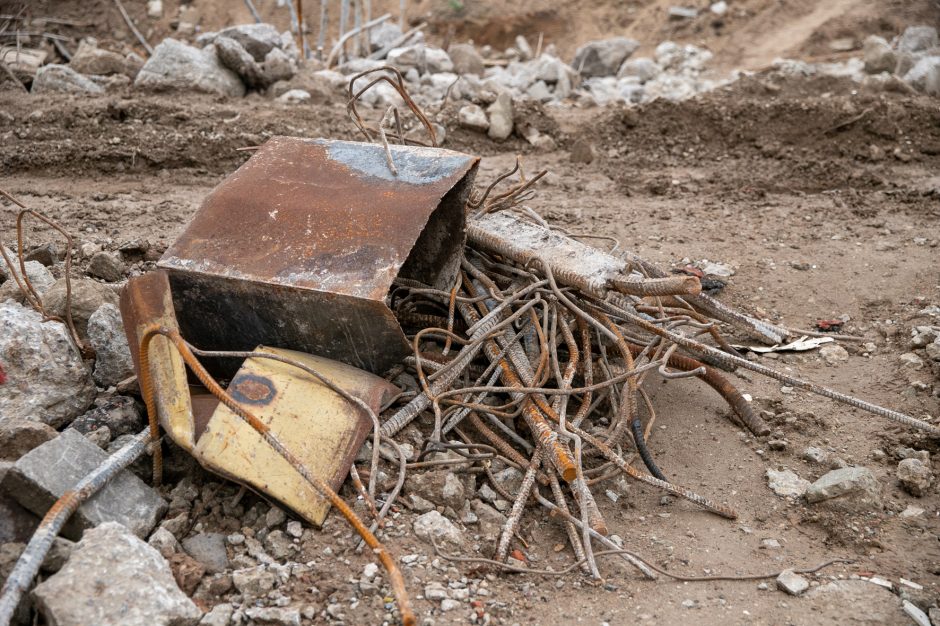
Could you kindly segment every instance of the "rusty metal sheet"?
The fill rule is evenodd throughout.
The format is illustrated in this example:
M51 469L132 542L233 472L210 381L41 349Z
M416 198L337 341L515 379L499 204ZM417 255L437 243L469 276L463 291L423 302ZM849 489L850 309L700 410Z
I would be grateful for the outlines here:
M364 412L309 374L291 365L267 359L247 359L229 385L228 392L234 399L268 425L277 438L314 474L321 477L336 490L340 488L358 451L372 427L372 421ZM197 444L196 456L207 469L227 476L275 499L317 526L321 525L329 509L329 501L320 496L290 464L273 450L256 431L223 405L218 405ZM342 363L302 353L260 346L257 350L271 352L294 359L312 368L352 395L361 399L376 412L398 389L384 379Z
M408 353L405 337L384 299L397 275L448 289L456 275L465 238L465 204L479 158L441 149L393 145L391 149L398 176L389 171L383 146L321 139L275 137L264 144L244 165L223 181L207 198L180 238L166 252L158 265L169 271L182 334L203 348L250 350L261 343L318 354L381 374Z
M176 443L189 452L193 451L195 443L195 428L185 365L177 350L165 336L155 336L150 343L150 364L158 416L161 425L170 435ZM140 341L147 328L155 324L171 329L178 329L167 273L159 270L144 275L131 278L121 293L120 309L136 372L140 372Z

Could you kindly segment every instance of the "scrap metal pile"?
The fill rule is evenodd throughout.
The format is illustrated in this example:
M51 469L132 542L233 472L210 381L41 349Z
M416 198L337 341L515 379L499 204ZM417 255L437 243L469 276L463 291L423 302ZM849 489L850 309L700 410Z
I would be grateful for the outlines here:
M415 623L397 563L374 535L401 491L409 471L431 466L476 469L511 507L491 560L505 564L524 513L542 508L567 531L574 567L599 578L598 554L619 555L652 579L656 569L615 543L593 495L622 474L731 520L737 515L719 494L701 494L674 483L660 470L647 444L657 417L650 382L695 377L729 403L731 419L757 436L771 431L723 372L740 367L937 435L933 425L742 359L724 338L727 331L769 344L782 343L793 333L731 309L702 292L698 277L671 275L604 236L571 233L553 226L525 205L543 172L527 177L518 165L485 187L473 187L478 158L436 148L433 126L406 95L400 78L384 74L349 95L351 116L370 143L276 137L259 148L248 162L216 188L152 274L130 279L120 303L151 425L104 473L126 466L164 431L206 467L279 501L312 524L320 525L332 503L349 521L387 569L404 623ZM404 146L399 112L390 108L377 130L366 127L355 107L359 95L380 80L391 84L428 130L432 146ZM10 608L9 591L28 587L42 554L76 502L52 510L7 584L1 609ZM524 474L519 490L509 494L491 473L495 458ZM349 475L372 518L364 522L336 492ZM411 460L396 437L415 420L423 431L424 448ZM357 468L353 460L367 438L371 438L371 463ZM160 445L154 446L155 484L160 482ZM381 473L396 477L392 489L379 489Z

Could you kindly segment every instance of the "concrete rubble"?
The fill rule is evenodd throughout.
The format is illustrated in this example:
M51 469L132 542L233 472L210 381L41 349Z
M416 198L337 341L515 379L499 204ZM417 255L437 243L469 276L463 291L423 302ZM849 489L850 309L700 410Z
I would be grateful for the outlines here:
M42 516L53 503L106 458L106 453L74 429L68 429L55 438L35 448L20 458L6 474L0 487L24 507ZM76 539L81 536L83 531L106 522L117 522L141 537L146 537L165 513L167 506L159 494L130 472L124 471L109 483L101 491L80 507L62 532L66 537Z
M122 525L112 521L87 531L66 562L57 573L36 586L33 592L39 610L49 623L61 626L86 626L91 623L103 626L124 626L128 624L150 624L156 626L191 626L198 622L203 612L178 587L168 564L159 553Z
M54 427L61 427L85 411L96 398L95 386L89 371L71 340L64 324L52 321L45 322L38 312L11 301L0 302L0 358L9 381L0 387L0 422L10 419L26 419L40 421Z

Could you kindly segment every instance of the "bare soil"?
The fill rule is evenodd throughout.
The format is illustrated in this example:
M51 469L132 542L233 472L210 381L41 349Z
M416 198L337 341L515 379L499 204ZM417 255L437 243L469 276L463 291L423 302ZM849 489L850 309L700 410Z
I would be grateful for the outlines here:
M828 367L815 352L761 356L760 361L918 417L940 416L940 370L935 363L917 371L901 366L912 326L938 323L917 312L940 301L940 110L935 99L903 93L870 92L836 79L791 79L764 71L721 90L681 103L656 102L637 108L524 108L516 122L537 124L559 148L538 153L517 137L501 144L457 128L450 108L438 114L450 131L445 147L484 155L478 181L487 182L522 155L526 171L550 170L529 206L574 231L617 237L623 245L667 267L703 259L729 263L738 271L719 297L729 303L797 328L811 328L817 319L850 317L843 331L862 335L875 349L848 342L849 362ZM810 576L815 584L859 574L913 580L924 590L901 587L922 607L940 600L940 496L936 487L922 499L903 492L895 476L899 445L940 454L938 442L880 418L800 392L785 393L778 384L740 371L735 384L754 397L788 447L777 452L733 426L719 397L692 381L670 381L657 390L658 422L651 449L668 477L736 508L741 518L729 523L635 483L616 502L600 497L607 521L628 547L669 572L686 575L763 573L815 565L834 558L853 559ZM253 95L239 102L187 95L146 96L130 91L85 99L0 92L0 142L0 186L63 223L79 239L112 247L143 237L162 249L174 239L210 190L249 156L247 149L274 135L355 138L341 98L308 106L285 106ZM488 576L469 564L432 566L432 556L403 570L419 612L439 623L468 623L470 608L440 614L437 604L418 599L425 583L442 577L487 580L490 595L477 598L496 623L729 624L909 623L893 595L871 584L859 595L834 591L794 599L755 581L650 582L613 560L601 566L609 578L599 585L574 572L556 579L521 575ZM495 21L507 26L491 35L495 44L516 32L552 34L564 51L595 34L644 32L648 46L668 37L712 44L728 66L759 66L784 53L826 56L831 37L896 32L905 24L936 20L938 10L929 2L754 2L734 2L722 28L705 16L681 27L660 15L670 2L596 3L583 15L574 3L530 3L523 9L471 2L455 17L437 3L417 4L442 24L462 24L453 35L486 42ZM831 468L801 460L805 447L818 446L844 463L871 468L882 486L885 509L849 512L785 501L767 488L766 469L790 469L812 482ZM295 602L324 606L331 593L348 607L367 556L355 553L352 533L333 515L323 532L305 531L298 560L318 563L305 582L288 590ZM529 515L523 524L524 552L536 567L562 568L571 562L559 524L542 515ZM402 509L384 536L396 555L431 553L411 532L412 512ZM346 612L346 624L379 623L385 612L381 596L367 596ZM110 1L61 3L64 11L88 5L115 34L122 27L110 15ZM198 471L194 480L220 500L233 497L237 488ZM201 513L204 530L236 532L211 505ZM578 142L591 144L597 155L591 164L572 163L569 150ZM15 212L0 205L0 234L10 241ZM217 20L246 21L239 2L236 6ZM911 504L926 511L916 518L898 516ZM52 236L38 228L29 238L36 244ZM763 539L777 539L781 548L763 549ZM225 598L200 598L206 608ZM562 24L577 27L562 38ZM143 3L127 3L140 14Z

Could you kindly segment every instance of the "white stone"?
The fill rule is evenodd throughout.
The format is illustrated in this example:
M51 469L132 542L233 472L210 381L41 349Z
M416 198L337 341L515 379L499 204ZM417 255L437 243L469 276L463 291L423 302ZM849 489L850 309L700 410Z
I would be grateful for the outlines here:
M801 594L809 588L809 582L803 577L795 573L791 568L783 572L777 577L776 582L778 588L793 596L797 596Z
M105 388L115 385L133 375L134 371L133 363L120 312L114 305L105 303L89 317L88 328L88 338L96 353L94 377L97 384Z
M779 471L768 469L766 473L768 481L768 485L777 495L785 497L800 497L806 492L809 482L801 478L793 472L789 470Z
M309 92L302 89L292 89L278 96L277 100L284 103L295 104L307 102L311 98L311 94Z
M473 104L462 106L458 113L458 124L462 127L479 132L486 132L489 127L489 121L483 109L477 105Z
M437 545L446 544L459 547L464 542L463 533L449 520L436 511L431 511L420 516L414 521L413 528L416 535L429 543L433 540Z
M506 92L502 92L492 104L488 107L489 123L488 136L497 141L502 141L508 138L512 134L513 128L513 104L511 95Z

